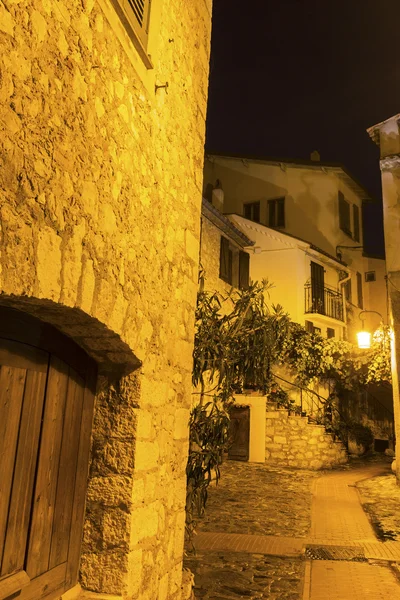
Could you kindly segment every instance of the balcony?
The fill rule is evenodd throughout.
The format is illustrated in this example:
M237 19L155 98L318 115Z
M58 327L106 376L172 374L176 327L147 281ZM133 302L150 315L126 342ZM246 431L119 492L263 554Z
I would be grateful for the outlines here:
M343 299L341 293L334 289L329 288L323 285L319 285L313 282L305 285L305 313L314 313L332 318L340 321L344 321Z

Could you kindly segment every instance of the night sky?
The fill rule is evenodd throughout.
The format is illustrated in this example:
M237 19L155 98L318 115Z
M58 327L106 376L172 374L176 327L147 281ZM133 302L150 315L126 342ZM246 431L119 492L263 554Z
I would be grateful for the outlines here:
M366 132L366 128L400 112L400 0L248 0L214 0L211 63L207 127L206 150L272 157L309 159L312 150L319 150L322 162L342 163L380 201L381 197L379 151ZM380 202L375 207L369 207L365 216L366 246L368 251L375 254L383 251Z

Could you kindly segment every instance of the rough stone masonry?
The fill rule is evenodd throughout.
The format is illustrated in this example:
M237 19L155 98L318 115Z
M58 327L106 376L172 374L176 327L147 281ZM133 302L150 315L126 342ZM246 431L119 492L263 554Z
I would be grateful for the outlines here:
M0 0L0 205L1 225L0 252L0 303L33 313L75 339L98 363L101 377L95 411L86 519L81 564L81 584L86 589L128 599L155 600L180 600L181 594L185 491L185 467L187 454L194 315L198 270L199 227L212 0L154 0L152 9L157 16L151 31L153 70L145 68L109 0ZM134 356L141 368L121 379L113 374L113 363L123 367L124 354Z

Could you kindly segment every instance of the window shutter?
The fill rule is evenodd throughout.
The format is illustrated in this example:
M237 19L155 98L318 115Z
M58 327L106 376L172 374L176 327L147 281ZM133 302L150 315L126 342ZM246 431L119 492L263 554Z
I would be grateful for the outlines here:
M346 282L345 287L345 296L347 301L351 302L352 300L352 290L351 279L350 279Z
M260 202L257 202L253 203L253 221L259 223L260 221Z
M221 237L220 248L220 278L228 283L232 283L232 253L229 247L229 241L227 238Z
M268 201L269 221L269 226L271 227L275 227L276 225L276 204L274 200L270 200Z
M350 204L346 201L342 192L338 192L339 204L339 223L340 227L346 234L351 236L350 217Z
M119 5L124 13L125 17L142 46L146 49L148 34L148 28L150 8L151 0L113 0L115 5Z
M239 289L243 290L248 289L249 285L249 254L246 252L240 251L239 256Z
M362 309L363 307L363 297L362 282L362 278L361 273L357 272L357 291L358 303L358 307Z
M252 217L251 212L251 204L244 204L244 208L243 206L244 212L244 217L247 219L251 220Z
M284 207L285 202L285 198L280 198L276 201L277 205L277 226L280 227L284 227L285 225L285 209L284 211L285 205Z
M327 337L328 339L336 337L335 336L335 329L333 328L328 327L327 330Z
M354 233L354 240L358 242L360 242L360 223L359 212L359 208L357 205L353 205L353 213Z

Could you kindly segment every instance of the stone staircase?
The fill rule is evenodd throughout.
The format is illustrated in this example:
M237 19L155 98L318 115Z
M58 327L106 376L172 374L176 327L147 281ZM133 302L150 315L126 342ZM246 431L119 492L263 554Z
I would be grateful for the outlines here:
M341 441L334 441L332 434L327 433L324 426L310 423L307 416L290 416L287 409L278 408L273 404L268 403L266 411L266 436L265 440L266 458L266 463L274 466L313 469L331 468L337 465L348 463L347 451Z

